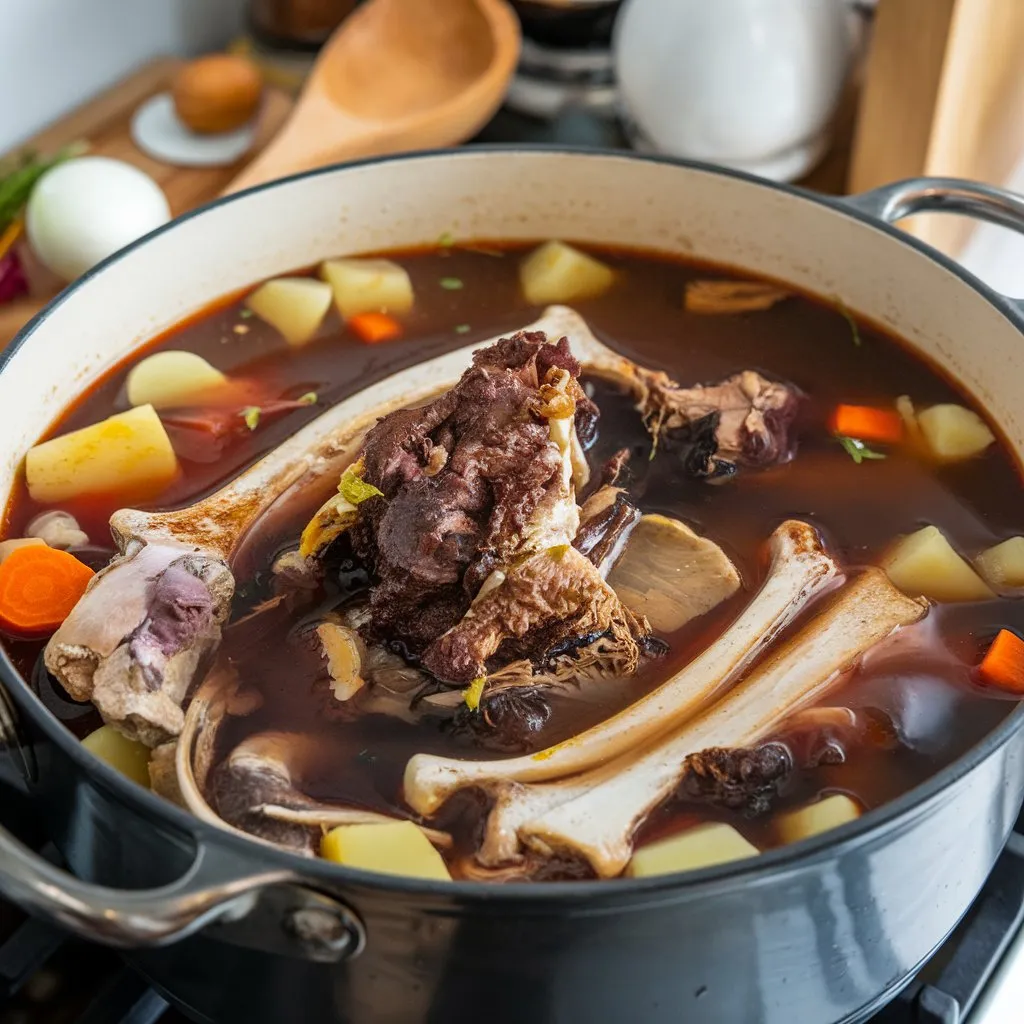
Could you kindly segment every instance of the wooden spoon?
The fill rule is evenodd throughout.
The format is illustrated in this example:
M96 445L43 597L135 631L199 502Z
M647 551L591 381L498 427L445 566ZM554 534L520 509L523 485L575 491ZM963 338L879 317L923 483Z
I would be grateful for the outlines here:
M230 193L293 173L353 158L454 144L468 138L488 120L501 103L518 58L520 35L518 19L506 0L369 0L344 21L321 52L289 121L275 139L226 189Z

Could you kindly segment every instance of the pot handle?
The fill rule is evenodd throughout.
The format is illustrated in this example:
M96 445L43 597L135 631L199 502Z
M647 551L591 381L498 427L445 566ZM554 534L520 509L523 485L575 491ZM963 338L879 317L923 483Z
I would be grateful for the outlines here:
M897 181L842 200L845 206L890 224L917 213L928 212L942 212L966 216L1024 233L1024 196L998 187L963 179L939 177L921 177ZM1010 299L1016 305L1024 309L1024 300Z
M366 940L360 919L342 902L304 887L293 871L241 864L237 853L198 844L196 858L182 877L165 886L146 890L122 890L86 882L52 864L20 842L12 833L0 826L0 893L29 913L48 919L80 938L121 949L170 945L212 924L223 925L224 936L269 951L321 962L335 962L358 955ZM284 895L272 912L278 914L278 927L252 929L242 920L254 911L262 893L270 888ZM254 942L249 933L256 931L272 937Z

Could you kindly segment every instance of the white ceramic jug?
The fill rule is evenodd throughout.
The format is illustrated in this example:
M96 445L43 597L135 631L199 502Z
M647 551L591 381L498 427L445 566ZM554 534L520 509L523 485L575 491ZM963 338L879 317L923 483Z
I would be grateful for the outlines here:
M856 21L846 0L626 0L617 21L614 45L623 112L638 147L746 170L776 180L793 180L811 168L827 146L830 123L850 67L856 40Z

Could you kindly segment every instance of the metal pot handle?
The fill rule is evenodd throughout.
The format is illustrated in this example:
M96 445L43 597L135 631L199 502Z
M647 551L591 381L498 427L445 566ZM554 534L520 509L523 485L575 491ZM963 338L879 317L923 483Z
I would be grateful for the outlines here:
M928 212L943 212L966 216L1024 233L1024 196L998 187L962 179L938 177L922 177L898 181L842 200L844 205L890 224L917 213ZM1024 312L1024 299L1009 300Z
M50 863L0 825L0 892L27 912L45 918L81 938L121 949L170 945L216 923L223 938L266 951L322 962L335 962L356 956L365 944L365 929L355 913L339 900L304 887L296 874L288 869L271 869L247 863L235 852L198 844L196 857L182 877L165 886L146 890L122 890L86 882ZM250 927L250 915L255 916L261 895L267 897L263 923L270 927Z

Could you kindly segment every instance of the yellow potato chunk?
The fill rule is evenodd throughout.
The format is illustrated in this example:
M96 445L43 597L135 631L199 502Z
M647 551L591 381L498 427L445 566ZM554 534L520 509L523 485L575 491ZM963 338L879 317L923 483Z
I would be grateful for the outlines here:
M945 461L960 461L979 455L995 441L993 433L981 418L971 410L957 404L939 404L918 414L917 418L920 429L930 452L938 459Z
M553 303L565 303L599 296L612 286L615 275L612 269L594 258L562 242L552 241L542 245L523 260L520 266L520 281L523 294L527 301L534 305L545 305Z
M321 854L325 859L350 867L387 874L438 880L450 880L450 875L442 858L426 836L413 822L396 821L390 823L345 825L334 828L322 839Z
M228 378L199 355L190 352L169 350L157 353L142 360L129 372L126 383L127 397L132 406L152 405L156 410L202 404L205 399L223 386Z
M40 538L32 537L30 538L18 538L6 540L0 543L0 564L15 551L21 547L32 546L45 545L45 541Z
M776 821L776 830L783 843L790 844L830 830L860 817L861 810L857 803L845 795L834 795L783 815Z
M126 737L110 725L104 725L88 735L82 741L83 746L109 765L140 785L149 788L149 768L150 750L144 744Z
M155 495L177 475L178 463L171 443L157 414L151 405L143 405L90 426L36 445L26 455L26 478L32 500L45 504L58 502L88 494Z
M676 873L752 857L759 854L759 850L732 827L721 823L707 823L689 829L677 835L655 842L636 851L625 872L627 876L637 878Z
M402 315L411 311L414 303L413 286L406 270L392 261L376 258L346 258L325 261L320 268L320 276L330 285L338 311L345 320L368 311Z
M993 587L1024 587L1024 537L1018 536L1009 539L986 550L976 557L975 565L984 579Z
M286 277L267 281L247 298L246 304L258 317L277 329L293 347L303 346L314 337L329 309L333 293L330 285L325 282L303 277Z
M993 592L966 560L955 551L945 536L934 526L928 526L898 540L883 559L882 565L895 585L910 596L922 596L937 602L960 602L991 599Z

